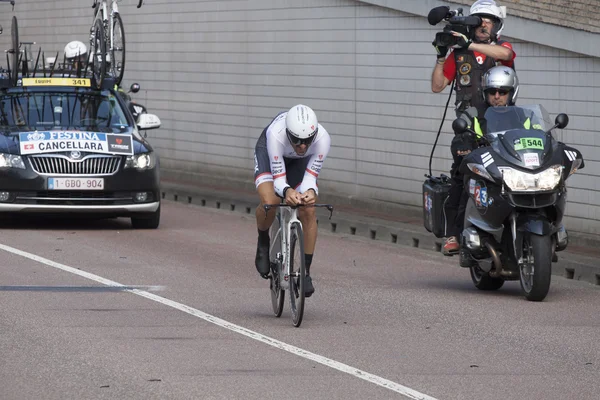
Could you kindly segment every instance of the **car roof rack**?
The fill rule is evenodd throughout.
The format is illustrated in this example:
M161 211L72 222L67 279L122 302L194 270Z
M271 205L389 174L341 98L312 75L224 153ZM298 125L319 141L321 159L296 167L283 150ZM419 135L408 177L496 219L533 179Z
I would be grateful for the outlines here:
M20 43L16 52L12 49L6 51L7 68L0 67L0 89L7 89L13 87L44 86L76 86L102 90L114 89L117 78L106 75L100 80L94 73L94 63L97 57L92 57L82 61L75 67L68 62L64 54L61 61L57 51L56 56L47 58L45 53L40 46L36 56L31 55L30 46L36 42ZM68 78L74 80L70 83L62 78Z

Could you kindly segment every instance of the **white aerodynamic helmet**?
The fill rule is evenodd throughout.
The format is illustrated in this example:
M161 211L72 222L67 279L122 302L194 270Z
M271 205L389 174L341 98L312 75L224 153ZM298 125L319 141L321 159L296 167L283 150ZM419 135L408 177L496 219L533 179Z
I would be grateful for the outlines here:
M87 48L85 44L79 41L71 41L66 45L64 50L65 58L69 60L79 57L83 60L86 58L84 57L87 53Z
M299 104L292 107L288 112L286 118L286 131L288 139L293 145L305 144L310 145L318 133L318 123L316 115L312 109L307 106Z
M478 0L470 7L470 15L474 15L482 17L486 17L490 18L494 20L494 27L492 33L493 41L498 39L504 27L504 23L503 21L506 16L506 6L498 6L494 0Z

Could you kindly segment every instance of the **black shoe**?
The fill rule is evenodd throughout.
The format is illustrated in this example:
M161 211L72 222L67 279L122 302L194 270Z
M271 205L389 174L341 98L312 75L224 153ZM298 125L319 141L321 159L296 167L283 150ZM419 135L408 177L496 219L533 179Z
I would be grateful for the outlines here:
M255 265L257 270L262 278L268 279L270 270L269 251L269 245L265 246L258 243L255 260Z
M315 291L314 287L312 283L312 278L308 275L306 275L304 281L304 287L305 297L311 297L312 295Z

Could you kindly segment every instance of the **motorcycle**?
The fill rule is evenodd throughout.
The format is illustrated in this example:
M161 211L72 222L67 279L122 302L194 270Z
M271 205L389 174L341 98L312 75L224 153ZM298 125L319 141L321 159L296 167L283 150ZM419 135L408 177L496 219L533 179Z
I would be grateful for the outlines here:
M479 290L498 290L507 280L520 280L522 291L526 299L532 301L543 301L550 289L552 261L557 260L556 252L564 250L568 244L568 235L562 224L567 198L566 180L577 171L585 167L581 152L553 138L552 130L556 128L563 129L568 125L568 115L559 113L552 126L548 112L540 105L528 106L491 107L485 112L484 121L486 127L483 141L486 146L480 147L465 156L460 168L465 177L465 188L469 194L465 215L465 226L460 238L460 266L469 268L473 283ZM464 119L456 119L452 126L455 134L469 133L475 135Z

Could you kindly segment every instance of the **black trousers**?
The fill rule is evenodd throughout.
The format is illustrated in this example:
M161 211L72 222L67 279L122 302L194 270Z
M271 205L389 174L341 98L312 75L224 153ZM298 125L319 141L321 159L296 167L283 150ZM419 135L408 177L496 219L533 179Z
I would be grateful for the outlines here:
M464 183L464 176L458 172L459 167L463 157L459 156L455 156L451 171L451 185L445 209L446 211L448 227L448 237L455 236L459 239L464 226L464 222L466 206L469 196Z

